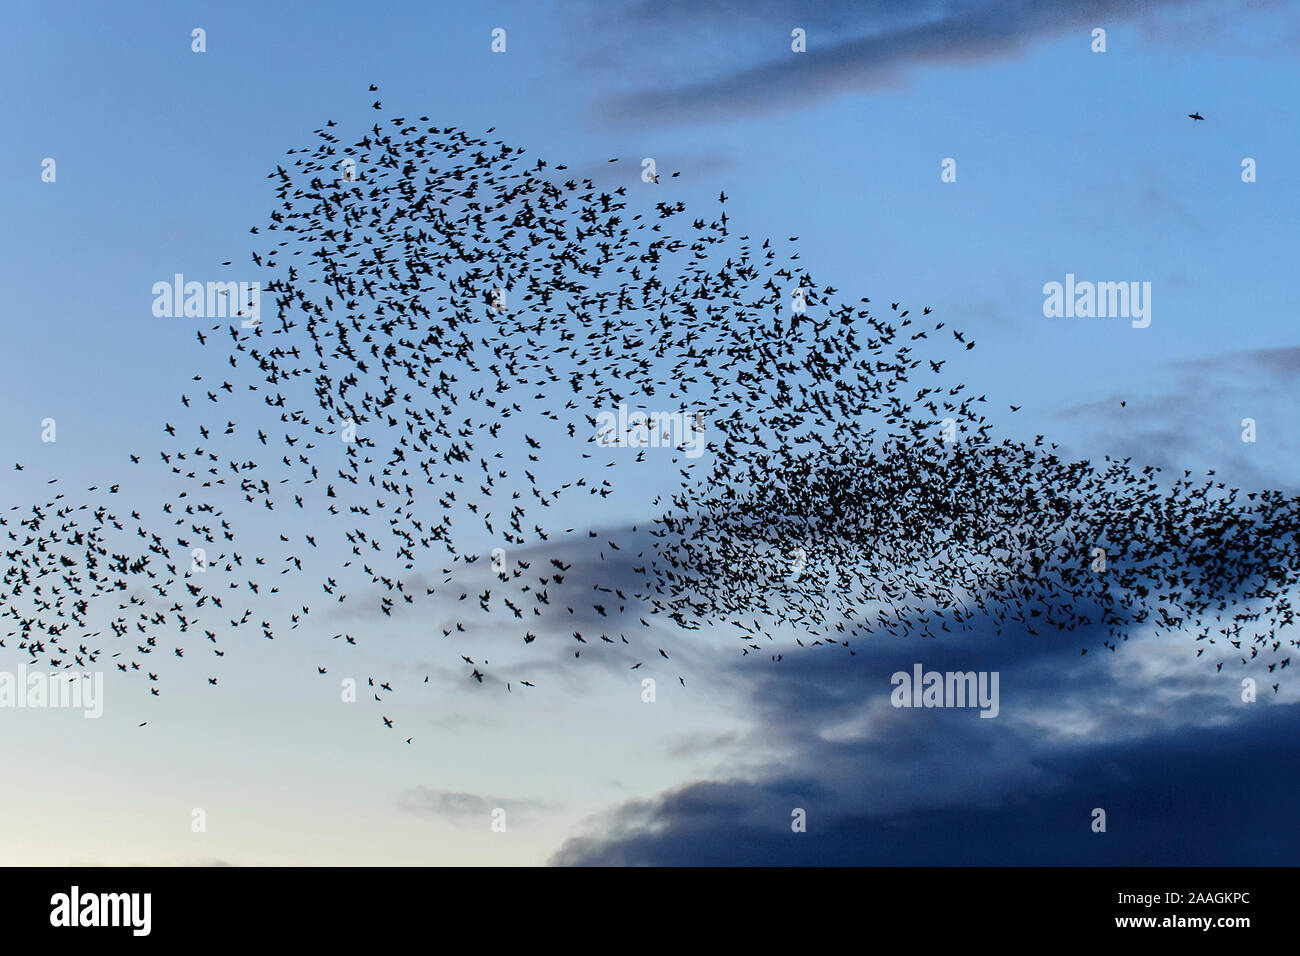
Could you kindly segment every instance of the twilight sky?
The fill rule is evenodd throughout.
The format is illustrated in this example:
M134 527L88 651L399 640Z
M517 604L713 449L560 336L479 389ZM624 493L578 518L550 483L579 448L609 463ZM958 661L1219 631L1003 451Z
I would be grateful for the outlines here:
M959 364L960 380L989 397L991 421L1017 439L1044 433L1077 457L1126 456L1169 469L1207 470L1243 487L1297 490L1293 392L1300 376L1294 268L1300 201L1287 165L1300 149L1295 102L1300 11L1291 3L1094 2L802 3L786 0L509 3L17 3L0 31L6 224L0 248L6 302L0 363L9 412L0 423L4 507L34 503L55 476L64 492L123 479L128 451L151 450L197 360L192 320L153 317L151 285L171 278L224 279L220 261L247 262L249 234L275 204L268 172L330 118L349 142L374 123L367 86L378 83L385 115L418 116L500 138L634 195L654 187L705 211L725 189L734 227L753 236L799 236L801 262L851 295L924 306L980 342ZM943 641L880 638L852 658L803 650L775 664L702 632L675 639L687 687L663 679L654 705L622 662L576 664L560 643L529 694L468 682L427 614L375 619L327 607L285 639L231 647L217 687L169 661L169 694L151 699L140 681L106 673L104 715L0 708L0 728L13 768L0 792L0 864L1293 864L1300 750L1300 688L1290 681L1243 704L1236 670L1219 672L1182 637L1136 637L1114 654L1078 656L1084 639L976 629ZM1001 712L892 708L890 675L920 662L929 670L998 670ZM1043 285L1066 278L1151 282L1151 326L1138 330L1122 319L1044 317ZM405 732L384 731L374 702L341 703L335 675L389 680L407 689L382 708ZM591 528L625 529L652 517L647 495L627 494L580 518ZM518 638L487 625L466 636L463 652L509 659ZM639 179L643 156L682 176L650 188ZM574 544L575 582L605 574ZM27 657L11 642L0 650L0 670L16 670ZM345 628L368 635L360 651L329 640ZM282 583L319 598L316 575ZM807 833L791 833L791 809L807 810ZM1242 418L1257 420L1258 441L1240 441ZM45 417L58 421L58 442L40 442ZM146 475L132 475L139 496L161 491ZM1090 831L1094 807L1107 809L1107 832ZM508 31L505 54L489 49L495 27ZM491 831L492 809L507 810L507 832ZM206 30L207 52L191 52L193 28ZM791 52L793 29L806 30L807 53ZM1106 53L1090 51L1095 27L1106 29ZM57 161L57 181L41 181L44 158ZM1256 161L1257 182L1241 181L1244 158ZM939 177L946 158L956 160L956 182Z

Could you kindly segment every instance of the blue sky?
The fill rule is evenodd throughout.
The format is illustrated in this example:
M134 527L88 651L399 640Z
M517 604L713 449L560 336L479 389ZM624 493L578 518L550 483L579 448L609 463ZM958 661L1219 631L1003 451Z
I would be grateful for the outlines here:
M25 472L1 471L10 503L34 502L52 476L67 490L121 478L129 451L152 448L201 354L187 320L154 318L150 289L157 280L225 278L220 261L248 262L249 231L275 204L269 172L329 118L354 139L374 122L367 85L379 84L384 116L421 116L528 147L529 153L639 194L641 158L682 174L663 186L691 207L711 212L724 189L734 227L753 236L799 236L802 263L854 297L927 306L980 343L953 361L961 381L989 397L995 426L1020 439L1043 433L1079 456L1123 455L1168 468L1211 469L1242 486L1296 490L1294 233L1300 210L1288 164L1296 154L1297 8L1287 3L761 3L210 4L11 4L0 37L0 85L6 129L3 368L8 407L0 439ZM216 694L192 671L185 692L151 701L138 683L108 675L105 717L0 710L23 770L0 798L0 860L15 863L1068 863L1294 863L1295 837L1274 821L1295 801L1296 687L1242 704L1236 674L1217 673L1180 638L1136 639L1105 659L1078 658L1080 642L982 630L941 643L880 640L852 662L807 651L770 668L706 638L677 642L689 682L648 705L621 664L574 666L558 651L537 694L482 694L428 638L429 620L385 621L358 659L328 642L344 619L323 619L288 640L232 648ZM1001 716L891 709L889 675L918 661L937 669L995 669L1003 675ZM1042 286L1065 278L1152 283L1152 324L1044 317ZM314 674L327 661L332 673L389 675L420 689L392 703L413 745L380 734L368 704L345 705ZM652 517L647 495L625 494L585 521L618 529ZM511 655L515 638L483 626L468 639L484 653ZM136 476L141 496L163 489L166 474ZM790 808L808 809L809 833L790 833ZM1108 833L1091 833L1088 814L1111 807ZM1240 442L1241 418L1258 420L1259 442ZM507 833L488 830L493 807L509 810ZM40 420L57 419L59 442L40 442ZM1107 53L1090 52L1092 28L1107 30ZM494 27L507 29L507 53L490 52ZM191 832L191 810L207 810L208 831ZM795 27L807 30L807 53L790 52ZM17 667L23 654L0 647L0 668ZM207 52L190 51L193 28L206 29ZM1243 158L1257 161L1258 181L1241 182ZM41 181L43 158L57 161L57 182ZM943 159L956 160L957 182L940 181Z

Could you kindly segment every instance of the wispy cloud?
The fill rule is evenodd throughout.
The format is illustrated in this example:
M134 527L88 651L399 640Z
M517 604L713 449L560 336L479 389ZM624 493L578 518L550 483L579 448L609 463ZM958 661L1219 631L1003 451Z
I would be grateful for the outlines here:
M458 825L486 825L494 811L499 808L515 813L534 811L544 809L546 805L536 800L498 798L469 793L433 789L423 786L418 786L399 796L399 806L406 811L433 815Z
M1082 440L1088 449L1101 448L1114 457L1126 457L1170 471L1215 469L1217 478L1241 487L1294 487L1292 462L1300 461L1300 446L1288 424L1289 415L1278 406L1275 396L1293 387L1300 374L1300 347L1282 347L1221 352L1199 358L1168 363L1149 377L1152 384L1136 385L1134 394L1116 395L1064 408L1057 414L1064 421L1081 424L1096 431ZM1255 442L1242 441L1244 419L1255 420Z
M603 110L609 119L674 121L697 120L797 106L843 92L895 85L910 69L920 65L960 63L1010 55L1025 49L1031 41L1077 29L1107 26L1167 6L1180 6L1185 0L1062 0L1048 4L1036 0L808 5L787 0L770 0L754 4L715 4L648 3L635 5L621 19L621 41L638 38L638 68L626 72L653 80L651 84L613 96ZM701 58L712 65L719 40L725 40L725 67L702 79ZM790 31L798 26L807 31L808 54L795 56L790 50ZM686 81L674 83L667 79L669 63ZM707 59L699 56L704 47L711 51Z

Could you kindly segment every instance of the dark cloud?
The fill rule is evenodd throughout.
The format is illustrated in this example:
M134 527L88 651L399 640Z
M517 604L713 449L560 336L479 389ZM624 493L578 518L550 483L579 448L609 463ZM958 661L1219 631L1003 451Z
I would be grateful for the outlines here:
M1261 678L1259 702L1241 703L1238 683L1246 669L1215 670L1216 656L1195 657L1193 640L1133 640L1111 653L1079 654L1080 645L1094 645L1105 630L1028 637L984 628L940 642L916 639L866 642L848 667L839 652L789 654L780 666L746 660L732 669L748 674L748 696L741 705L758 723L744 740L770 757L745 779L703 780L616 808L558 848L552 864L749 865L923 865L1280 864L1294 858L1300 840L1276 821L1283 808L1294 806L1300 713L1295 693L1277 698ZM1001 714L986 720L970 709L894 709L889 703L890 675L918 661L928 670L999 670ZM1092 833L1091 812L1097 806L1107 811L1108 832ZM807 813L807 833L790 829L796 807ZM721 750L733 750L736 740L715 740Z
M994 801L882 814L871 813L866 799L860 812L829 816L809 807L807 833L791 832L791 808L811 801L799 780L692 785L649 802L624 807L607 835L570 840L550 861L559 865L902 865L914 866L1051 865L1292 865L1300 843L1289 820L1296 807L1297 768L1300 764L1300 708L1291 706L1255 720L1249 728L1219 728L1093 748L1078 748L1043 759L1043 769L1060 777L1059 785L1047 792L1008 794ZM1106 810L1106 833L1091 831L1093 809Z

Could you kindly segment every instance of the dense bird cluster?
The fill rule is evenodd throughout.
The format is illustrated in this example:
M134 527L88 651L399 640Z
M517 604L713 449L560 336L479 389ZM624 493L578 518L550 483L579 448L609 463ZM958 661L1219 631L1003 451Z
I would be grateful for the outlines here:
M1270 673L1290 663L1278 630L1292 623L1300 500L1269 491L1244 494L1209 476L1162 483L1159 468L1062 460L1054 444L993 438L981 397L952 380L944 365L975 346L961 331L893 303L880 316L866 298L845 302L801 265L795 245L734 234L722 194L716 215L698 217L641 181L652 200L629 202L627 186L605 188L500 141L397 116L344 145L332 121L270 174L278 205L253 233L264 298L255 323L236 319L195 330L206 359L184 394L157 459L175 491L147 515L121 503L118 483L94 504L51 499L0 518L7 541L0 603L21 649L52 667L85 668L105 657L158 683L149 654L185 655L189 636L201 633L219 658L232 636L250 631L269 639L306 621L305 575L319 573L320 599L335 605L360 592L376 621L430 600L433 638L455 638L480 614L497 615L527 644L571 640L574 656L606 644L624 648L633 669L672 658L661 644L699 627L733 629L743 652L781 657L775 638L844 649L870 633L937 635L982 620L1038 631L1095 631L1111 651L1138 626L1190 633L1223 664L1265 655ZM598 440L598 416L624 405L698 422L707 451L689 456L675 440L636 442L638 450ZM611 533L595 523L613 505L654 510L650 523ZM488 663L460 653L469 680L484 682Z

